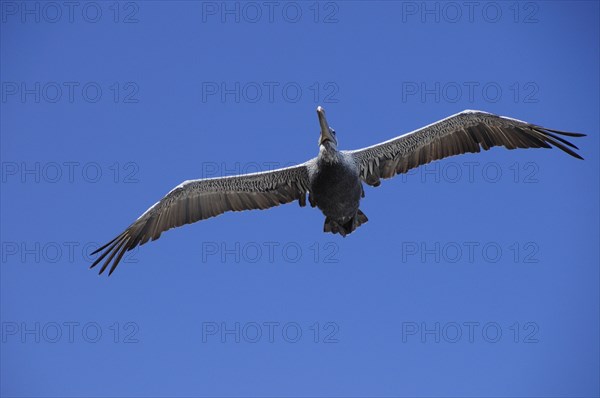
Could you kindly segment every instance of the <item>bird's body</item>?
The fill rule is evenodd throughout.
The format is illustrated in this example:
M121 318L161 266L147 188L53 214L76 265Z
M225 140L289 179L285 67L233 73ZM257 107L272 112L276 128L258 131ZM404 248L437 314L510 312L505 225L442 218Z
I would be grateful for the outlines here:
M412 132L372 146L353 151L338 151L335 131L328 126L323 108L317 107L321 130L318 156L302 164L272 171L225 177L185 181L148 209L122 233L93 253L101 253L91 267L95 266L104 260L100 273L112 262L109 275L113 272L126 251L159 238L164 231L221 214L225 212L268 208L297 200L301 206L305 206L307 194L312 207L317 206L325 216L324 231L346 236L368 220L359 208L360 200L364 196L363 183L375 187L380 186L380 181L436 160L465 153L474 153L501 145L508 149L525 148L550 148L554 146L574 157L582 159L574 150L578 148L561 136L580 137L585 135L549 129L519 120L479 111L464 111Z
M311 200L323 213L326 217L325 228L326 232L336 230L343 235L351 232L356 228L352 224L359 213L359 204L363 191L362 182L360 178L360 167L347 152L337 152L325 155L326 149L322 149L317 158L314 167L309 167L309 183Z

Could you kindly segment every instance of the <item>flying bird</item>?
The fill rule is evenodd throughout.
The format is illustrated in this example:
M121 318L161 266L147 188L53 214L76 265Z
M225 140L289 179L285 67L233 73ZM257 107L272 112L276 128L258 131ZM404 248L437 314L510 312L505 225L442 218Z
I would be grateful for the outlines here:
M325 216L324 231L345 236L369 220L359 208L360 199L364 197L363 183L375 187L380 186L380 179L387 179L433 161L460 154L481 152L495 146L503 146L508 149L525 148L558 148L575 158L584 159L573 150L579 148L560 136L581 137L586 135L550 129L519 120L480 111L466 110L414 131L375 145L356 150L338 150L337 134L328 124L324 109L319 106L317 112L320 126L319 151L318 156L299 165L269 171L232 176L184 181L148 209L122 233L92 253L101 253L90 267L94 267L104 260L99 275L112 263L109 275L114 271L125 252L158 238L167 230L216 216L225 212L268 208L295 201L304 208L307 198L312 207L318 207Z

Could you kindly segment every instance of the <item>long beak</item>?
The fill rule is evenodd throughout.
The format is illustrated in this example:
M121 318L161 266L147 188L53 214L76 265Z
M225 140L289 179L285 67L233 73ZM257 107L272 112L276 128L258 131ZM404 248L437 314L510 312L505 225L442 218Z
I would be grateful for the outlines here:
M335 138L331 133L328 122L327 122L325 114L325 110L320 106L317 107L317 112L321 129L321 132L319 141L319 145L321 145L328 140L335 143L336 142Z

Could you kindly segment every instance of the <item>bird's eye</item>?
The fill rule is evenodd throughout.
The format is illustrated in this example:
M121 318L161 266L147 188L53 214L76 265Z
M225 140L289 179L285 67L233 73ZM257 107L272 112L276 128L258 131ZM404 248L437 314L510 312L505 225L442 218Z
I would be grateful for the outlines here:
M332 128L331 132L335 137L336 134L335 130L333 130Z

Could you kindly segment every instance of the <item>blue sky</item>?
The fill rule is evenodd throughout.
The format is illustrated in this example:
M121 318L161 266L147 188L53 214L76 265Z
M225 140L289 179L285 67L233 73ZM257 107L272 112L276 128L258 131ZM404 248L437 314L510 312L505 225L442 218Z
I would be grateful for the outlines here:
M76 396L599 396L599 300L598 211L599 7L597 2L484 2L475 4L430 2L253 2L85 2L81 4L1 1L1 32L1 286L0 395L13 397ZM324 218L318 210L292 204L265 211L230 214L168 232L128 256L110 278L87 269L92 260L87 254L119 233L163 195L183 180L286 166L316 156L319 131L315 108L324 105L343 149L353 149L386 140L465 109L481 109L561 130L588 133L576 141L585 162L555 150L492 151L447 159L367 189L361 207L370 221L346 239L322 232Z

